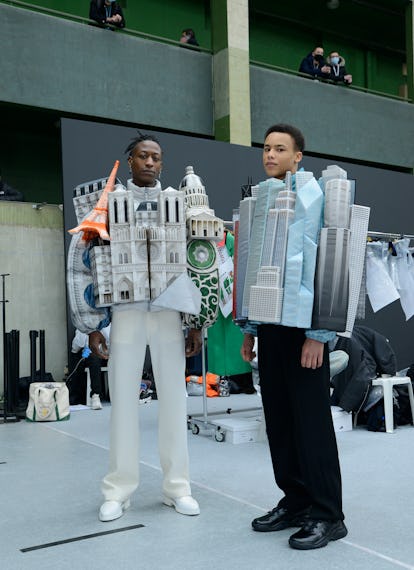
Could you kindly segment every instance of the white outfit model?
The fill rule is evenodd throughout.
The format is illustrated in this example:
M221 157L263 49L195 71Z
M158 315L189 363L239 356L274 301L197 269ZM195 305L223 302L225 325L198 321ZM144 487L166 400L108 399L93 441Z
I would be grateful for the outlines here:
M108 474L103 479L102 490L106 500L124 503L136 489L139 483L139 434L138 423L139 400L137 396L138 382L144 363L146 344L150 347L153 371L157 389L159 408L159 417L158 430L160 459L163 472L163 491L165 496L171 499L191 495L188 465L185 382L185 362L184 339L179 312L170 311L145 312L132 308L128 310L114 311L112 319L111 342L111 354L109 359L108 376L111 401L110 465Z
M120 517L130 504L130 497L139 485L139 379L142 373L146 349L149 344L158 397L159 413L158 428L160 460L163 474L163 502L181 514L197 515L200 511L197 501L191 496L187 442L185 371L185 357L197 354L201 347L201 328L214 322L218 301L214 283L218 281L215 247L206 242L222 240L223 223L208 206L208 199L201 181L189 166L178 191L172 188L162 191L158 179L162 163L162 151L157 141L150 136L140 136L128 146L128 161L133 175L126 188L115 184L117 161L98 202L98 191L104 187L98 181L76 188L74 202L79 224L71 233L85 232L74 237L68 255L68 287L73 323L89 335L91 350L99 356L105 347L105 340L100 331L107 323L111 312L110 354L108 364L108 375L111 404L110 451L109 470L102 482L102 490L105 500L99 512L100 521L109 521ZM192 317L188 338L184 340L181 313ZM102 243L92 243L95 230L98 224ZM209 292L203 309L200 288ZM109 227L103 217L103 211L108 212ZM110 192L105 206L105 193L110 186ZM84 215L96 204L93 214ZM87 244L81 240L86 235Z

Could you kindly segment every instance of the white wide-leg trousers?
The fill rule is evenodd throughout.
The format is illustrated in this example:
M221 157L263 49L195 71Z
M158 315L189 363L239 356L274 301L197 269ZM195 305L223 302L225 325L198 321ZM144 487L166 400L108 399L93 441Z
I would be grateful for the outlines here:
M158 427L158 437L160 460L163 473L163 493L171 498L175 498L190 495L186 408L184 336L182 331L180 313L173 311L145 312L134 309L113 312L111 329L110 354L108 365L108 377L111 402L111 418L109 471L102 481L102 491L106 500L125 501L136 489L139 483L139 427L138 418L140 381L142 374L146 345L150 346L153 371L156 384L159 410Z

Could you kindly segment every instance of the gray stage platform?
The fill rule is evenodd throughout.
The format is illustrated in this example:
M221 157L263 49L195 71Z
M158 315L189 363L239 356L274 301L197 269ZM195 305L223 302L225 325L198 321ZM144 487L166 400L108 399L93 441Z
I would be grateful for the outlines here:
M132 506L121 519L108 523L99 522L97 514L101 499L99 483L107 468L110 405L106 405L102 411L75 411L68 422L41 424L21 423L0 425L0 460L1 532L0 567L5 570L106 569L255 570L284 569L301 570L389 570L402 568L414 570L414 541L411 536L414 507L413 479L414 467L414 429L410 426L398 428L394 434L372 433L362 429L337 434L343 475L344 507L349 536L318 551L302 552L289 549L287 540L292 530L266 534L254 533L250 527L251 519L273 507L280 497L273 480L267 442L235 444L217 443L211 436L188 434L191 463L192 490L201 507L200 517L186 517L161 504L161 475L158 458L156 429L157 401L139 407L142 428L141 485L132 498ZM242 394L208 401L209 413L219 410L249 408L259 405L259 396ZM202 412L202 398L189 397L188 412L193 414Z

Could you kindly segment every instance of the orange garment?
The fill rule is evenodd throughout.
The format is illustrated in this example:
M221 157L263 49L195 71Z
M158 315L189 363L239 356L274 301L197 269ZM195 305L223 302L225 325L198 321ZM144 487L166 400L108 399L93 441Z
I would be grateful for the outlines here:
M206 375L206 395L209 397L215 397L219 396L219 387L218 389L219 376L213 373L207 372ZM200 376L191 375L186 377L186 382L196 382L201 385L204 377Z

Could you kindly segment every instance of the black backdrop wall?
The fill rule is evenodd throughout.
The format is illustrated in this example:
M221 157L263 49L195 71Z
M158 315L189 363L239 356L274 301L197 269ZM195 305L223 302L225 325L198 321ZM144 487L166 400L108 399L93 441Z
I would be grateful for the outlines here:
M262 166L260 149L174 134L151 131L146 129L142 131L157 136L163 149L163 169L161 182L164 188L170 186L177 188L184 175L186 165L192 165L205 184L211 206L220 217L231 221L233 208L237 207L240 199L242 184L246 184L249 176L255 184L265 178ZM67 246L70 238L67 230L76 225L72 201L73 188L78 184L109 175L115 159L122 161L117 175L124 182L129 178L125 149L136 133L137 129L78 120L61 119L65 231ZM356 180L356 202L371 207L370 230L385 232L414 234L414 178L410 175L351 163L343 161L305 156L302 162L303 168L314 172L316 179L328 164L337 164L348 171L348 177ZM364 324L373 328L388 337L397 355L399 369L414 363L414 318L407 322L398 300L374 315L367 299L367 315ZM69 324L68 333L71 341L73 328Z

